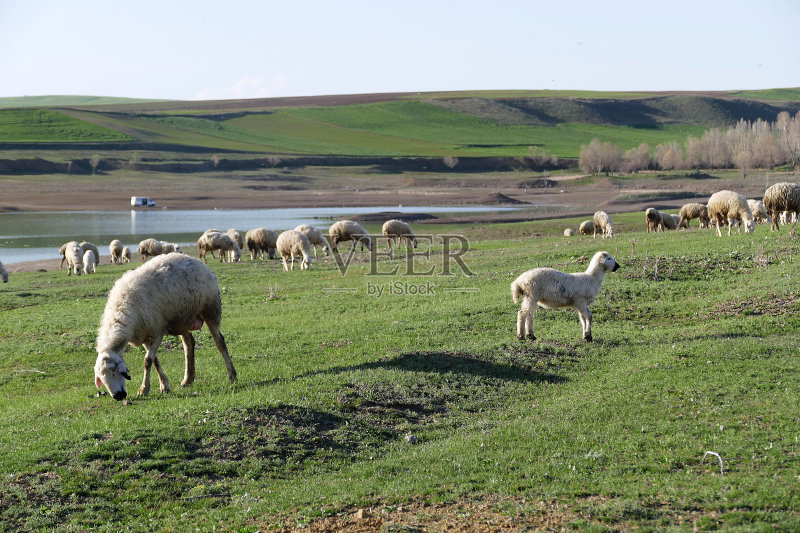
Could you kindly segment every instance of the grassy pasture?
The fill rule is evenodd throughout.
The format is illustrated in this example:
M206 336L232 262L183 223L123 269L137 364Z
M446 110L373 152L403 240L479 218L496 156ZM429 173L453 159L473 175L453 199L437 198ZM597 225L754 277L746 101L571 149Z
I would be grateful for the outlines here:
M227 384L222 361L205 329L198 337L197 382L183 390L181 342L168 337L159 355L174 389L166 396L156 390L127 406L96 395L92 380L96 330L109 288L128 266L102 265L97 275L66 278L64 271L16 274L0 288L0 446L11 452L0 455L0 528L10 530L267 530L370 507L377 515L402 506L458 501L492 501L494 510L522 528L558 507L568 529L789 530L800 528L798 382L799 313L796 238L759 225L755 234L718 238L710 230L645 234L642 213L614 215L619 237L606 241L562 236L564 226L578 227L579 219L473 226L414 225L418 233L460 233L470 240L465 262L474 275L441 275L442 245L422 243L415 267L418 272L433 267L435 275L381 275L407 263L380 255L374 265L359 254L344 277L330 259L317 261L310 271L282 273L278 262L208 263L218 276L223 295L223 330L240 377L236 386ZM533 318L538 341L520 343L513 334L517 307L511 302L508 285L521 271L544 265L577 272L599 248L615 254L622 268L609 276L593 307L595 343L581 343L577 315L571 311L540 310ZM141 377L141 351L127 352L134 392ZM718 462L706 450L722 456L724 474Z
M18 109L0 109L0 142L66 142L71 143L109 141L121 141L130 140L130 137L120 132L70 117L58 112L44 109L28 108Z

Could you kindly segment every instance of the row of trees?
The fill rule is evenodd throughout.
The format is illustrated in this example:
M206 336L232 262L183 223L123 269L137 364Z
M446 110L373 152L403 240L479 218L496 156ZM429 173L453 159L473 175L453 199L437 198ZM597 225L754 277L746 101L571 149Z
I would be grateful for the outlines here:
M654 151L645 143L624 152L619 147L596 138L580 148L579 165L583 172L593 174L621 172L630 173L651 169L671 170L684 169L721 169L738 168L745 178L748 171L758 168L770 169L782 164L789 163L796 167L800 164L800 111L793 117L787 112L781 112L775 122L759 120L752 122L741 120L734 126L725 130L717 128L709 129L699 138L690 135L683 148L677 141L657 145Z

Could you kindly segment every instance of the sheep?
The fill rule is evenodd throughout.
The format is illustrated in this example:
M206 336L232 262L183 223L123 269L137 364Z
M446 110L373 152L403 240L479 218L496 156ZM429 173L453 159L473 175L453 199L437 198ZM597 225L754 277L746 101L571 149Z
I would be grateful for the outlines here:
M288 271L287 259L291 258L291 270L293 270L294 264L294 255L302 256L301 270L310 268L312 262L311 257L311 245L308 237L304 234L296 230L288 230L279 235L277 241L277 250L282 258L284 271Z
M101 320L96 343L95 384L99 390L104 386L115 400L123 400L127 395L125 380L131 380L123 355L126 345L144 346L146 350L144 361L144 378L137 394L141 396L149 394L151 366L155 366L159 379L161 393L170 392L170 386L157 357L157 351L165 334L181 336L185 354L185 374L181 386L189 386L195 379L195 341L191 333L206 324L224 360L230 382L236 381L237 374L231 361L224 338L220 332L222 311L220 290L216 276L197 259L181 254L167 254L158 256L137 268L126 272L114 285L110 292Z
M131 253L129 248L125 247L122 251L122 261L123 263L127 263L131 262Z
M7 270L5 268L2 263L2 261L0 261L0 280L1 278L3 283L7 283L8 282L9 274Z
M678 215L671 214L663 212L659 212L661 216L663 227L667 229L676 230L681 226L681 217ZM684 225L683 227L689 227Z
M649 208L645 211L645 215L647 226L647 231L648 233L652 230L656 233L659 229L663 232L664 230L664 225L660 211L654 208Z
M67 242L62 245L59 250L59 254L61 258L60 264L59 265L59 269L62 269L64 263L66 259L66 248L69 243L70 242Z
M109 248L111 259L112 264L119 264L123 262L123 256L122 258L123 251L123 247L121 241L117 239L113 239L109 244Z
M681 218L679 214L672 214L671 216L673 219L677 227L676 229L681 229L679 228L687 229L689 228L688 223L688 221L685 221L681 220Z
M782 225L788 225L790 222L795 224L798 218L798 213L791 213L788 211L782 211L780 215L780 220Z
M409 224L403 221L395 219L392 219L385 222L382 227L382 234L386 237L390 256L393 256L392 242L395 238L398 246L404 238L408 246L412 245L416 249L418 242Z
M565 228L563 234L566 237L570 237L574 235L575 233L573 229L574 228Z
M83 257L86 251L91 250L94 254L94 266L96 267L99 263L100 258L100 254L97 246L87 241L82 241L80 245L82 251L80 256Z
M579 227L579 233L582 235L588 235L594 233L594 224L592 220L586 220L581 223Z
M207 231L198 239L197 244L199 252L199 257L206 264L206 254L215 250L220 250L220 262L223 262L226 254L225 252L231 252L231 257L234 262L240 261L241 250L233 239L229 235L219 232L211 232Z
M571 307L578 312L584 340L592 342L591 323L591 314L588 307L595 299L601 288L607 271L616 271L620 266L608 252L602 251L595 253L585 273L566 273L550 268L536 268L523 273L511 283L512 300L516 304L522 295L522 303L517 319L517 335L520 340L528 339L536 340L532 329L532 316L537 304L544 308L556 308Z
M307 224L301 224L296 227L295 230L304 234L308 238L313 250L315 259L317 256L316 246L321 246L326 256L330 255L331 250L327 240L319 229Z
M798 213L800 213L800 185L795 183L781 182L770 186L765 192L763 199L764 206L772 220L771 231L780 231L780 216L782 212L787 212L786 218L788 219L788 213L793 213L793 223L792 232L794 232L796 225ZM782 222L786 224L789 222Z
M681 207L679 215L680 218L679 227L689 227L689 221L695 218L699 218L699 227L704 228L708 227L710 222L707 206L700 203L688 203Z
M96 257L93 250L89 249L84 252L82 260L83 262L83 270L87 275L91 273L96 273Z
M724 220L728 220L728 235L731 236L731 231L734 221L743 221L745 226L745 233L750 233L754 231L754 223L752 214L749 208L745 197L733 191L725 190L712 194L707 205L709 216L717 222L717 230L718 236L722 236L720 228Z
M70 276L74 270L76 275L80 275L82 266L81 263L84 252L77 241L70 241L64 245L64 256L67 263L68 270L67 275Z
M596 238L597 233L600 232L603 238L614 236L614 227L610 215L603 211L598 211L594 213L593 220L594 227L593 234L593 238Z
M244 241L241 234L237 229L231 228L224 233L229 236L236 242L238 247L239 247L240 251L244 248ZM240 258L229 257L229 262L238 262ZM229 251L229 256L233 256L233 251Z
M275 259L276 255L276 244L278 236L277 232L261 227L263 228L255 228L247 231L245 237L245 241L247 248L250 252L251 256L251 260L255 260L258 255L263 259L263 254L266 249L269 259Z
M174 252L179 253L183 253L180 245L174 243L170 243L165 241L160 241L162 251L161 254L173 253Z
M142 263L145 263L149 258L164 254L163 252L162 242L152 238L141 240L138 246L138 251L141 256Z
M353 241L353 251L360 242L362 251L365 245L370 252L373 248L372 240L369 234L362 226L355 222L350 220L341 220L334 223L329 229L329 235L333 250L338 252L338 243L351 240Z
M753 216L755 224L759 224L771 222L771 220L762 200L752 199L748 199L747 202Z

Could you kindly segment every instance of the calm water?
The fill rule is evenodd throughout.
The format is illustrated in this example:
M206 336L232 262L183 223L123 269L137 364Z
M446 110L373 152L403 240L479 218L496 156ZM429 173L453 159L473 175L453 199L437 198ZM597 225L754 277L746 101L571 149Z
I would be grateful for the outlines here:
M0 214L0 260L5 264L58 257L58 247L71 240L95 242L103 255L108 254L107 245L112 239L119 239L134 252L141 240L151 237L184 245L195 244L199 235L208 228L228 229L235 228L243 231L250 228L265 227L276 230L291 229L306 222L326 230L332 220L341 216L389 211L401 211L407 213L455 213L500 212L520 208L488 206L453 207L392 207L311 208L232 210L173 210L157 209L118 211L27 213Z

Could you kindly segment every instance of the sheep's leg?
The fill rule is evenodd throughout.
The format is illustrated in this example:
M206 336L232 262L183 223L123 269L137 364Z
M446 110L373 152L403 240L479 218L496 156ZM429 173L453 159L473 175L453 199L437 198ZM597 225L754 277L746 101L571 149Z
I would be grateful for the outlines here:
M583 335L583 339L590 342L592 341L591 324L591 319L592 315L590 311L586 305L581 306L576 308L579 315L580 322L582 327Z
M287 262L285 257L282 257L283 269L284 271L288 271L289 270L288 267Z
M206 323L218 349L223 357L227 369L229 381L233 382L237 381L237 373L232 363L224 338L219 329L219 324L217 324L206 322Z
M153 360L153 365L156 370L159 379L160 391L163 393L167 393L171 390L169 382L160 364L157 354Z
M533 310L529 301L524 299L521 308L518 313L517 326L517 335L519 340L524 340L526 337L531 340L535 340L532 328L532 318Z
M191 385L195 378L195 340L190 332L180 336L183 342L185 357L185 376L180 386L184 387Z
M142 384L138 392L138 396L144 396L148 394L150 389L150 376L151 368L155 363L157 372L161 381L163 372L161 369L160 365L157 361L156 353L163 337L159 336L152 339L144 345L146 352L144 359L144 374ZM163 390L164 383L162 380L161 385ZM170 389L167 381L167 391ZM166 381L166 375L162 377Z

